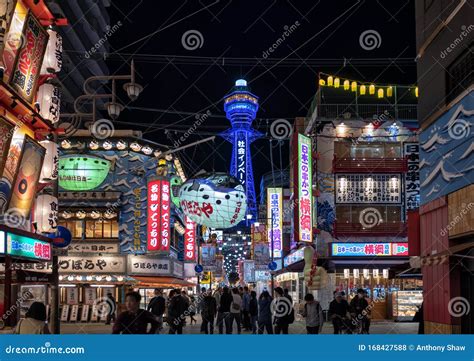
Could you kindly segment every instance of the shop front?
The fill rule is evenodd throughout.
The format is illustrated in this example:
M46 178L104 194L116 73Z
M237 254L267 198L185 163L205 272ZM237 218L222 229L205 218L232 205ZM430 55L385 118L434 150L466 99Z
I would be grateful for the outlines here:
M288 289L290 295L295 303L300 303L304 301L304 297L307 291L303 273L304 265L304 247L293 251L283 258L283 268L279 271L275 278L276 286L282 287L284 289Z

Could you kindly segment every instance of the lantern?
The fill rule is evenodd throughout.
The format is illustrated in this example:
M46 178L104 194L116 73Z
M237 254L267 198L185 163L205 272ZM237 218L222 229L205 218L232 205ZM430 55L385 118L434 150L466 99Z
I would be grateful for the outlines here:
M327 79L327 85L329 86L333 86L333 77L331 76L330 75Z
M415 96L418 97L419 93L418 87L415 87Z
M36 224L38 232L43 233L51 233L55 231L57 227L58 215L58 199L52 195L44 194L40 194L36 199L34 211L34 220Z
M351 83L351 90L352 92L356 92L357 90L357 83L358 82L354 81Z
M349 80L345 80L343 84L344 90L349 90L350 86L350 84Z
M325 84L325 80L323 79L319 79L319 84L320 86L324 86Z
M360 88L360 95L365 95L366 93L366 87L365 85L361 85Z
M57 87L51 84L45 83L40 86L37 93L37 103L39 104L40 108L39 112L43 118L48 120L54 123L58 122L60 113L60 99L61 95L59 87Z
M379 90L378 88L377 94L378 98L383 98L384 96L384 91L381 87Z
M105 159L88 155L68 155L60 158L59 163L59 186L65 190L74 191L84 191L91 190L98 187L103 183L109 172L111 166L111 162Z
M334 86L335 88L339 88L340 84L340 80L339 78L335 78L334 82Z
M42 65L40 73L42 75L53 73L57 73L61 70L62 64L62 53L63 49L62 44L62 37L53 29L47 30L49 38Z
M386 94L387 92L387 97L392 97L393 93L393 87L391 86L390 85L387 89Z
M369 94L373 95L375 92L375 85L371 84L369 87Z
M41 171L40 182L45 183L49 182L53 180L57 179L58 174L59 154L58 149L58 145L51 141L46 140L39 143L46 149L42 170Z

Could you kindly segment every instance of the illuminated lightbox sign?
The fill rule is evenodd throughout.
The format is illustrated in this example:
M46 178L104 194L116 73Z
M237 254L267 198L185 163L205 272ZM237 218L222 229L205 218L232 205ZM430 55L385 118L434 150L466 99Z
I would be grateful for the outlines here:
M186 222L186 228L184 238L184 261L196 261L196 224L192 220L185 216Z
M282 188L267 188L267 219L268 239L270 250L272 249L272 242L273 244L273 258L281 258L283 230L283 192Z
M170 243L170 211L171 203L170 184L168 180L163 180L157 179L148 181L147 219L147 247L148 251L169 251Z
M5 239L6 237L5 232L1 231L0 232L0 254L4 254L5 252Z
M301 248L297 250L284 257L284 267L286 267L290 265L300 261L304 259L304 248Z
M359 204L359 203L370 204L388 203L397 204L401 204L401 182L399 174L390 174L386 175L372 174L336 174L336 203Z
M378 256L408 256L408 243L332 243L332 256L337 257L355 257Z
M86 155L71 155L67 156L61 157L59 161L59 186L65 190L74 191L85 191L95 189L103 183L109 172L111 166L111 162L107 160L98 157Z
M298 235L300 241L308 242L312 242L312 170L311 139L301 134L298 134L298 215Z
M24 236L13 234L11 233L7 233L7 254L18 257L36 260L50 261L52 252L51 244L47 242Z

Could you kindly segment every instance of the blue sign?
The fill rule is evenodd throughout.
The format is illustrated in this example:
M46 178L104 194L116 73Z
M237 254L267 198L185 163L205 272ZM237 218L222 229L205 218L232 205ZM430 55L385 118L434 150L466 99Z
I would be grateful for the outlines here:
M273 271L277 269L278 266L276 262L274 261L273 261L268 264L268 268Z
M52 233L48 233L47 236L48 238L52 238L54 247L63 248L67 247L71 242L72 238L72 235L68 228L62 226L58 226L57 228L57 232Z
M474 152L474 92L471 92L422 132L420 136L420 161L419 166L420 170L421 204L425 204L474 183L474 169L472 152Z
M197 273L199 273L203 272L203 266L199 264L197 264L194 269L195 269L196 274Z

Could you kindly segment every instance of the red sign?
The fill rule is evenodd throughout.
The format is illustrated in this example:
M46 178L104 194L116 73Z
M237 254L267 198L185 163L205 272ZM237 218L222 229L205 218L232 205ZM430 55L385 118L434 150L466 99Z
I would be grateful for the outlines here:
M184 237L184 250L185 248L184 259L186 261L196 261L196 224L190 219L186 216L186 229Z
M42 63L48 40L48 34L35 18L32 13L28 13L23 31L22 38L24 42L19 52L15 65L11 74L10 84L27 102L32 102L36 93L39 77Z
M166 180L153 180L148 182L147 223L147 251L168 251L170 246L170 183Z

